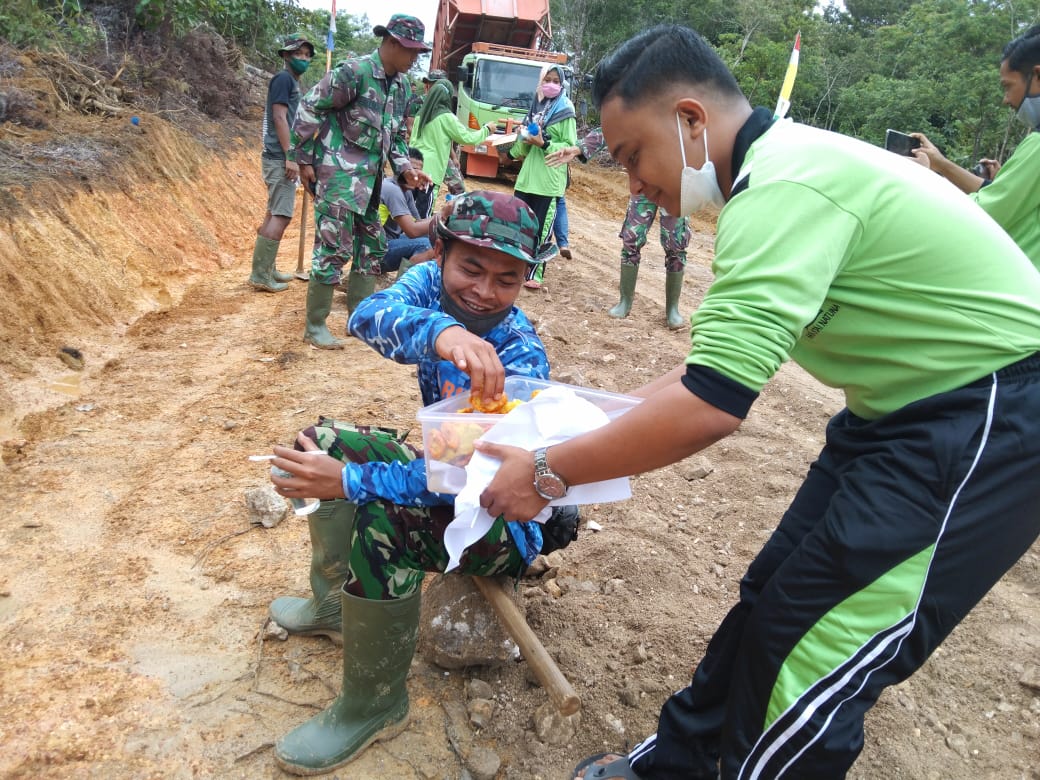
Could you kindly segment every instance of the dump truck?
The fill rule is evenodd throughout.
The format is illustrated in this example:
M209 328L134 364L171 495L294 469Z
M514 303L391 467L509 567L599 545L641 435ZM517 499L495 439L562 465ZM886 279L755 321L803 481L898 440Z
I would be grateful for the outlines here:
M548 51L552 36L548 0L439 0L430 68L444 70L457 89L457 117L466 127L477 128L490 121L498 120L498 131L486 143L461 147L460 162L465 175L492 178L497 176L501 166L511 166L513 162L507 155L511 144L508 140L522 123L539 80L540 69L547 63L566 65L567 54Z

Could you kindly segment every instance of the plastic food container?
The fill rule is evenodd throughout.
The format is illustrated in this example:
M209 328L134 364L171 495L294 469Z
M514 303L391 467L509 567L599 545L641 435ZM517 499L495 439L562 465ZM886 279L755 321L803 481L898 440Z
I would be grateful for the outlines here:
M469 407L469 392L464 392L422 408L416 413L422 429L428 489L435 492L458 493L465 484L464 468L474 453L473 442L489 429L505 420L506 414L460 413L462 409ZM522 376L510 376L505 379L505 391L509 400L529 401L533 393L553 386L569 388L579 397L593 403L613 419L637 405L642 399L604 391Z

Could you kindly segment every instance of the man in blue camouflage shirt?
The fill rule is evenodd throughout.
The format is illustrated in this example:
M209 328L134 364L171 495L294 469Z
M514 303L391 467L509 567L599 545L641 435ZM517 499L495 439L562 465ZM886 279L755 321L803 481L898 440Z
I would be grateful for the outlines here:
M426 571L444 571L448 562L443 533L454 517L454 496L428 491L423 453L403 443L394 431L351 425L324 418L298 436L296 449L276 446L274 464L295 475L290 479L271 477L279 493L288 497L310 496L323 499L318 510L309 516L312 545L311 599L281 597L271 604L271 618L294 634L324 634L344 644L343 691L328 709L283 737L274 748L277 762L286 771L302 774L330 771L352 760L368 743L400 733L409 709L405 681L417 638L421 584ZM529 265L534 265L539 223L529 207L511 194L475 191L455 199L447 219L435 221L437 260L412 267L398 282L360 302L349 323L351 333L389 359L417 366L424 405L471 390L486 404L501 395L507 374L548 379L549 368L544 347L524 313L515 304ZM564 546L574 537L579 515L574 507L558 507L543 528L537 523L508 523L498 517L487 534L464 551L458 571L478 576L507 575L518 578L537 554Z
M413 92L406 74L421 53L431 50L423 41L425 26L415 17L395 13L386 25L377 25L372 32L383 41L374 53L343 61L321 79L301 100L292 129L292 146L287 156L298 164L301 182L315 194L315 237L307 299L305 341L323 349L342 349L344 343L331 335L325 322L331 310L334 289L340 282L344 265L351 262L347 296L348 312L374 289L375 278L381 273L379 260L386 252L385 239L378 216L380 186L385 162L412 187L430 183L429 175L413 170L407 156L405 113Z

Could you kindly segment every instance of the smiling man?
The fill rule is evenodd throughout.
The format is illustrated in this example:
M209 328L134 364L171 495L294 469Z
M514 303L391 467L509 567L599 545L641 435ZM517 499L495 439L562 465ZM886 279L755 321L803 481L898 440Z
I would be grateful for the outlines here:
M845 395L846 407L827 424L826 444L780 522L741 580L739 601L718 627L689 685L664 702L657 731L628 754L590 757L575 769L583 779L843 778L863 747L863 717L885 688L908 678L1040 534L1040 275L1004 230L942 179L869 144L792 122L774 122L770 109L753 109L716 53L694 30L668 25L643 32L603 60L596 70L593 92L608 147L628 173L631 191L682 217L705 207L719 208L712 284L691 320L691 349L681 366L638 391L646 401L604 427L541 451L536 473L534 453L491 443L477 446L503 463L480 500L490 513L511 520L531 519L547 503L533 484L553 476L561 488L640 473L674 463L734 432L770 378L788 358Z
M342 694L322 713L285 736L275 747L276 760L287 771L304 775L329 771L350 761L369 743L401 732L409 709L405 681L417 638L420 590L425 571L443 571L449 562L442 535L454 516L454 496L429 492L422 453L405 444L396 432L323 420L298 438L298 449L325 450L330 455L306 455L297 450L277 446L275 463L296 476L291 479L271 478L282 495L325 498L311 518L313 598L278 598L269 610L274 620L294 634L326 634L343 642L344 653ZM528 268L534 263L539 225L533 212L520 199L497 192L473 192L456 199L446 220L436 222L438 260L413 266L398 282L361 302L349 321L351 332L386 357L417 366L424 405L451 395L480 390L488 401L502 392L506 375L548 378L549 369L543 345L525 315L515 304ZM560 548L574 538L579 513L572 507L557 508L543 528L536 523L508 523L498 517L487 534L464 551L459 569L464 574L520 576L537 554Z

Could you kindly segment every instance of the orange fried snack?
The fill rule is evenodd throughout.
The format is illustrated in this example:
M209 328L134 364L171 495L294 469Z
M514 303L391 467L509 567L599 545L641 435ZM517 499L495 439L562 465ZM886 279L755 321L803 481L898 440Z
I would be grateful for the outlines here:
M509 400L505 393L488 404L485 404L479 392L473 391L469 398L470 406L459 409L459 413L471 413L475 412L487 414L505 414L513 410L523 402L518 399ZM531 396L532 398L540 391L534 391Z

